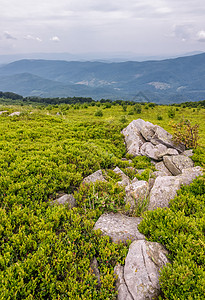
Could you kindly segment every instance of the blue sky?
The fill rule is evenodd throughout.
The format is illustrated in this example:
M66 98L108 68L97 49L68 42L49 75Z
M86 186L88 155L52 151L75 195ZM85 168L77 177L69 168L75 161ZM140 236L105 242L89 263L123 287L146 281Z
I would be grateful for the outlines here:
M130 52L139 55L164 55L166 56L195 51L205 51L205 0L129 0L125 1L119 0L34 0L1 0L0 7L0 54L33 53L37 52L46 53L52 52L87 53L126 53Z

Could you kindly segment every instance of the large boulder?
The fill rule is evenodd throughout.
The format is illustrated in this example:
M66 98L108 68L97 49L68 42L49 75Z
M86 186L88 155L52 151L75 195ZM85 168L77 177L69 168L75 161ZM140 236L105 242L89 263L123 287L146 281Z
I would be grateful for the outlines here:
M158 170L152 173L156 176L156 177L160 175L161 173L161 176L169 176L173 175L171 173L166 167L163 162L162 160L161 162L159 162L155 164L155 169Z
M119 264L115 266L114 271L115 274L117 278L116 283L116 287L118 292L118 296L117 299L120 300L133 300L133 298L129 291L125 281L124 278L124 267Z
M147 142L143 144L140 150L142 156L143 155L144 155L152 159L157 160L157 161L162 160L162 154L167 152L167 147L161 144L156 145L156 146L149 142Z
M127 152L132 155L135 156L141 155L140 153L140 149L143 144L144 144L145 140L142 136L140 132L140 131L145 124L146 123L144 120L140 119L136 120L133 120L127 127L122 130L122 133L124 136L127 149Z
M187 156L181 155L175 155L173 156L165 156L163 157L163 161L165 165L172 174L173 175L175 176L181 174L183 169L190 168L194 166L192 159Z
M104 214L99 218L94 227L94 230L100 229L103 235L108 235L112 240L112 241L116 243L120 241L125 242L128 240L138 240L145 239L145 236L138 231L138 226L141 221L141 218L131 217L126 216L118 213L117 214L111 213L107 214Z
M168 207L169 205L169 201L175 197L178 189L180 188L182 182L178 176L158 176L155 181L153 188L151 190L149 200L148 210L153 210L159 207Z
M203 175L203 171L201 167L199 166L196 167L184 169L183 168L182 173L183 174L176 176L180 178L181 182L183 185L187 185L191 184L193 180L197 178L197 177L201 175L201 176Z
M97 171L92 174L88 176L83 179L83 183L95 183L97 181L106 181L104 177L103 176L102 170L99 170Z
M159 272L169 261L167 258L168 253L163 246L157 243L153 242L148 242L144 240L140 240L138 241L134 241L130 246L128 254L125 260L124 270L118 266L115 268L115 272L118 276L117 284L118 290L118 300L129 299L139 300L152 299L157 299L160 293L159 276Z

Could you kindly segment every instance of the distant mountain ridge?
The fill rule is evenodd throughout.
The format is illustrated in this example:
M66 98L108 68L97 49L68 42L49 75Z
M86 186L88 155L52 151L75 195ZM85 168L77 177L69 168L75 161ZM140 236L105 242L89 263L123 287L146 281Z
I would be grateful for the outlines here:
M51 60L44 60L26 59L7 64L0 67L0 90L14 92L26 96L57 97L71 97L76 96L91 97L97 100L102 98L115 100L120 99L138 101L150 101L158 103L166 103L205 100L205 53L201 54L158 61L151 61L137 62L133 61L109 63L107 62L86 62Z

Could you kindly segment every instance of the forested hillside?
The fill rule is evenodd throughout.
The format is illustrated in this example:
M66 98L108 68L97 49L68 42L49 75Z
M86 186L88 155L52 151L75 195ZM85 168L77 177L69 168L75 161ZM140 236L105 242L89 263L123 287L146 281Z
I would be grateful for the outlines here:
M195 101L204 100L205 96L204 84L205 72L205 53L201 54L158 61L146 61L142 62L130 61L117 63L99 62L88 62L40 60L20 60L0 67L0 90L5 91L11 91L26 96L59 97L76 96L91 97L96 100L100 100L101 98L131 100L139 102L145 102L149 101L163 104L190 101Z
M115 244L107 237L101 235L100 231L93 231L94 224L104 212L113 212L128 213L124 201L125 191L117 184L119 177L112 171L117 165L131 178L148 179L153 166L148 158L140 156L135 158L126 154L126 149L121 131L133 120L140 118L161 126L172 134L174 130L173 124L190 119L191 125L198 124L200 138L193 157L196 165L205 166L205 110L202 106L188 107L184 104L180 106L157 106L152 103L139 104L100 102L95 102L91 100L84 103L62 104L34 106L30 105L11 105L1 104L0 109L0 267L0 299L74 299L116 299L117 293L115 286L114 268L117 263L124 264L130 242ZM134 216L144 216L140 229L150 240L162 243L169 251L172 264L163 269L160 281L162 292L161 299L203 299L205 274L203 253L205 242L204 235L205 221L204 217L205 187L204 175L193 182L191 186L182 189L169 208L143 213L136 210ZM52 204L54 200L62 193L72 193L77 201L77 206L71 209L67 206ZM82 183L83 178L102 168L107 181L90 186ZM100 285L90 265L96 257L100 274ZM144 170L136 175L127 167Z

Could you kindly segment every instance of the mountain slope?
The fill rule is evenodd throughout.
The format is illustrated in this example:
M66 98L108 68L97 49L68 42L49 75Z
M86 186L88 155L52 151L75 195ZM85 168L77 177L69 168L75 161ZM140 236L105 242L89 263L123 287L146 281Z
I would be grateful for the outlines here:
M137 96L141 91L151 101L162 103L168 103L177 101L201 100L205 98L205 53L197 55L159 61L109 63L97 62L78 62L39 60L21 60L5 65L0 68L0 90L6 91L7 90L19 93L25 96L32 95L40 95L45 97L84 96L89 96L95 99L105 98L118 99L120 98L138 101Z

